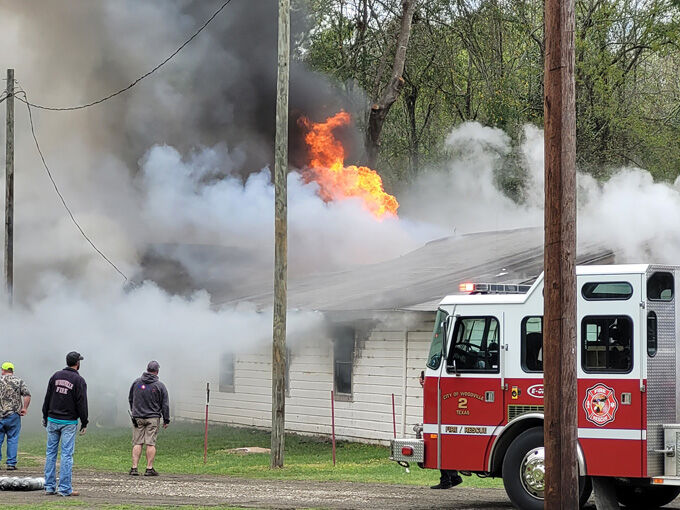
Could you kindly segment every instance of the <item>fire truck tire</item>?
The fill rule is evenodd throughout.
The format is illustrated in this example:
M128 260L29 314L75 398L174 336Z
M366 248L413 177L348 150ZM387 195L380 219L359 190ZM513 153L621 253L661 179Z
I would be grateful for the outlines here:
M616 499L627 509L635 509L645 510L658 508L670 503L680 494L680 487L670 486L637 486L621 483L617 483L616 490Z
M520 434L509 446L504 457L502 467L502 476L506 492L512 503L518 508L524 510L543 510L544 506L543 493L543 474L544 470L543 457L543 429L539 427L534 427ZM580 477L579 482L580 495L579 500L580 508L585 505L592 491L592 485L589 477ZM533 463L534 473L532 477L527 475L526 470Z

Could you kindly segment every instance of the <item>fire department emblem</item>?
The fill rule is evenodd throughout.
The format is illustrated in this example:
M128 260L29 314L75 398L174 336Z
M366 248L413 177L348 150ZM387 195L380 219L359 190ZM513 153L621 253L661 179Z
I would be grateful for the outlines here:
M618 402L615 396L615 391L611 388L601 383L598 383L587 390L585 398L583 402L583 406L586 413L586 419L598 426L603 426L615 419L615 414L618 408Z

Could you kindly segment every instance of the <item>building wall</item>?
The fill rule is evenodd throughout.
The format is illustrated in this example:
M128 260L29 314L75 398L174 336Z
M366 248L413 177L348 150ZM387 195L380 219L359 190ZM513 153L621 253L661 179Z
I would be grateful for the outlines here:
M430 342L434 316L428 314L429 321L421 320L403 329L380 326L366 334L357 334L352 379L352 397L337 396L335 403L336 438L370 442L387 442L393 435L392 393L394 395L397 436L413 436L413 424L422 422L422 389L419 384L418 377L425 364ZM289 368L290 386L286 399L286 430L300 433L331 435L331 392L334 388L333 371L333 350L331 340L326 338L297 344L294 339L290 339L291 355ZM234 370L234 393L218 392L219 367L211 378L210 421L235 425L271 428L271 346L249 354L236 355ZM179 395L176 407L177 418L203 421L205 414L205 386ZM406 407L402 407L404 392Z

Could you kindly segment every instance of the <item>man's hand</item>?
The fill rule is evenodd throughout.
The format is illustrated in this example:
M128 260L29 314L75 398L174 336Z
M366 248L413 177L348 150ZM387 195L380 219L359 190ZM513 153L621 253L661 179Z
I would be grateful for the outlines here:
M27 409L24 408L20 410L19 415L23 417L24 416L27 414Z
M87 427L86 429L86 427L82 427L84 428L81 428L80 433L79 433L81 436L86 434Z
M47 426L47 421L44 417L42 420L42 426L45 427Z
M166 429L168 428L169 423L163 423L163 428Z

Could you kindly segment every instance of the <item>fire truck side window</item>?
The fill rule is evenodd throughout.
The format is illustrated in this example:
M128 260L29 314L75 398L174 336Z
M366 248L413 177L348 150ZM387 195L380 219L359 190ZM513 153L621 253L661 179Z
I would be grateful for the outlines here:
M672 274L668 272L656 272L647 280L647 297L649 300L660 301L670 301L673 299L674 289L674 278Z
M494 317L464 317L457 319L452 344L452 348L447 361L447 372L499 372L499 356L500 330L498 320Z
M633 295L633 286L628 282L586 282L582 288L582 294L585 300L627 300Z
M632 371L633 357L633 327L632 320L626 316L586 316L582 322L582 365L585 372L622 372L626 373Z
M655 357L657 350L657 333L658 329L657 322L657 314L653 311L649 311L647 317L647 352L649 357Z
M522 351L521 350L522 362L522 367L525 372L543 372L542 350L543 344L543 338L542 323L543 319L540 315L534 317L526 317L522 320L521 327Z

